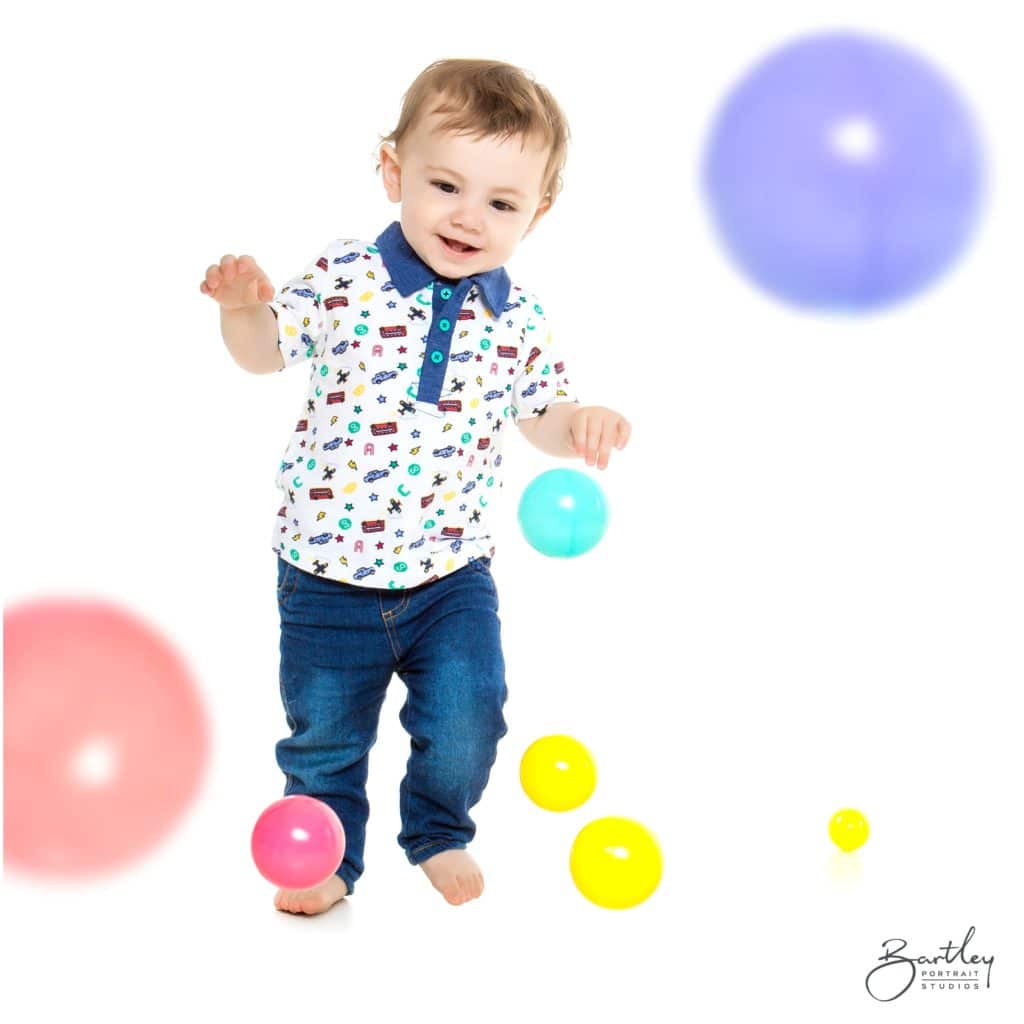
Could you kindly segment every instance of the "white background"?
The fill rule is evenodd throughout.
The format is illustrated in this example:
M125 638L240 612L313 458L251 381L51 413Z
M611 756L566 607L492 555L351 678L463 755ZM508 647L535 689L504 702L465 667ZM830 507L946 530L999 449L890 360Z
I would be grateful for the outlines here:
M81 5L6 13L5 409L5 599L60 592L106 596L142 613L175 639L196 672L214 727L214 758L201 795L180 827L147 859L117 878L51 887L7 872L4 885L4 1003L19 1020L333 1019L447 1021L993 1020L1021 1019L1020 715L1024 495L1020 259L1023 166L1020 41L1000 3L591 4L431 5L396 3ZM475 821L487 889L481 901L451 909L394 843L407 740L396 718L404 688L394 679L371 760L368 868L353 898L316 920L281 915L247 855L250 826L283 787L272 746L286 730L277 692L277 614L269 530L277 505L272 479L306 390L305 368L259 378L240 371L221 343L216 305L197 290L206 267L226 253L252 253L279 286L335 236L373 237L397 215L374 171L375 144L396 124L402 94L422 67L443 56L487 56L520 64L556 94L573 132L564 196L510 263L511 276L538 293L569 356L583 401L621 409L635 425L632 442L599 477L613 510L610 532L593 554L563 563L536 555L517 531L514 504L528 480L558 463L511 437L495 561L510 682L509 730ZM796 34L857 26L909 44L944 68L974 106L986 136L992 176L986 216L966 259L922 299L884 315L848 320L799 314L752 288L728 263L712 234L697 182L698 161L716 103L751 62ZM584 823L609 813L638 818L659 836L666 864L661 889L634 911L604 912L579 896L566 870L571 841ZM996 955L988 992L917 992L884 1006L867 996L862 979L892 935L927 956L976 926L971 953ZM518 786L518 758L535 737L564 730L589 745L601 774L594 798L577 811L555 816L530 805ZM852 804L868 814L873 836L857 855L838 855L824 831L833 811ZM225 517L191 518L200 497Z

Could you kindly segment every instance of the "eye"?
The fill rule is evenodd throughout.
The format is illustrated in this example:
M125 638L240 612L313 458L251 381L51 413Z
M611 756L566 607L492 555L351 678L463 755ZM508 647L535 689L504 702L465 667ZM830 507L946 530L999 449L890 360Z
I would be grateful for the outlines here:
M455 191L455 186L449 182L441 181L432 181L431 184L438 187L443 191L449 194Z
M505 201L497 200L495 202L496 207L499 208L500 212L515 212L515 207Z

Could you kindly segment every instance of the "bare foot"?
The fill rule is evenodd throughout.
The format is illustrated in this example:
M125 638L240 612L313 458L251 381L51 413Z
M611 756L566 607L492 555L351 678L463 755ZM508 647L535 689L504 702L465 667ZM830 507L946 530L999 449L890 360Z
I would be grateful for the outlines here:
M293 890L279 889L275 897L275 905L277 909L297 914L315 915L324 912L347 895L348 890L345 882L337 875L332 875L329 879L314 888L302 890Z
M459 905L480 896L484 886L482 874L478 866L465 850L457 849L450 849L437 854L420 864L433 885L451 905Z

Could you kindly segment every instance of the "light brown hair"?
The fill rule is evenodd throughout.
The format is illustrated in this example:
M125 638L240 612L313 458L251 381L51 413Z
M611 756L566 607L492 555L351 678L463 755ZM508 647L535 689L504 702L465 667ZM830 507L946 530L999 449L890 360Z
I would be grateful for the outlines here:
M494 137L501 139L516 137L537 139L550 149L543 176L541 198L553 203L563 186L562 177L570 136L568 125L562 110L549 92L526 72L508 63L479 59L445 59L434 62L419 74L405 94L398 125L389 135L380 137L380 143L390 143L397 148L422 114L437 113L450 115L438 125L441 130L470 134L475 138Z

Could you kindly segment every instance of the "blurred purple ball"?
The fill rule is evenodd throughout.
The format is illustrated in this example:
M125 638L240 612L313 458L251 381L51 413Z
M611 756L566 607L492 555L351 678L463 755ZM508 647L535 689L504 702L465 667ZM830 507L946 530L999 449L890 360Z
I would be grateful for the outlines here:
M855 33L831 33L800 39L770 54L733 89L716 116L706 150L702 179L713 216L730 255L753 280L788 303L811 309L848 312L872 310L904 300L926 287L951 265L964 248L977 220L983 181L981 146L971 115L950 84L920 57L891 43Z

